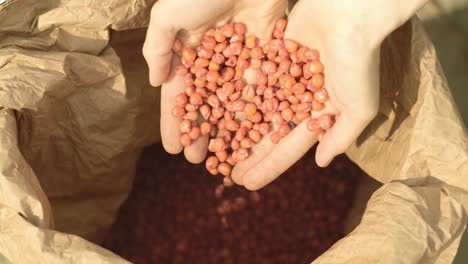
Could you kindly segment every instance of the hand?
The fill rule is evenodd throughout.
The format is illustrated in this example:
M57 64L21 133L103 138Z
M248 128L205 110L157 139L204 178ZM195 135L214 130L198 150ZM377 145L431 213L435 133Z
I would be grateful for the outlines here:
M174 154L180 153L183 149L180 140L179 124L182 120L175 117L171 113L176 95L184 90L183 78L174 75L174 68L180 64L180 58L172 53L172 47L177 35L183 41L184 46L193 47L199 43L204 32L210 28L234 21L240 21L246 24L249 31L264 41L269 39L276 19L283 16L287 7L287 0L218 0L214 1L206 0L160 0L153 7L151 14L151 19L143 49L143 53L149 67L150 82L154 87L162 84L161 101L161 133L163 145L167 152ZM203 161L207 153L208 136L200 138L184 150L186 158L193 163L199 163Z
M325 167L338 155L345 152L349 146L353 143L368 124L377 115L379 103L379 79L380 47L381 43L386 36L409 18L424 1L416 0L404 10L396 10L395 3L386 3L391 1L378 0L342 1L302 0L295 6L290 15L284 39L293 39L308 47L318 49L321 57L321 61L324 65L325 86L330 98L322 112L312 114L313 119L325 113L335 115L336 122L332 128L326 132L317 148L316 155L316 161L319 166ZM275 179L304 155L317 141L318 134L307 130L307 122L303 122L292 131L276 145L270 142L269 136L265 137L262 141L253 148L253 152L248 159L237 164L232 173L233 180L251 190L255 190L261 188Z

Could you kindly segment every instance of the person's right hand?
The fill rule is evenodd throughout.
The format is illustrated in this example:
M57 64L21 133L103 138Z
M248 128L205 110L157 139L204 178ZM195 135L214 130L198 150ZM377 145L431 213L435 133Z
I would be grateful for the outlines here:
M193 47L199 44L204 32L215 26L237 21L245 23L250 33L255 35L262 41L269 40L274 26L274 22L285 14L287 4L287 0L217 0L213 1L207 0L160 0L152 7L151 18L143 50L143 54L149 66L149 76L151 85L158 86L162 84L161 101L161 134L163 145L166 151L173 154L180 153L183 149L180 140L179 124L182 120L173 116L172 111L176 95L184 91L183 78L174 74L175 67L180 64L180 58L172 53L172 47L177 35L187 47ZM199 163L203 161L207 151L208 137L204 135L184 150L186 158L193 163Z
M338 155L345 152L349 146L353 143L377 113L379 104L379 80L380 46L384 38L411 16L424 1L420 0L408 0L405 7L398 7L394 1L378 0L301 0L296 5L289 16L284 39L292 39L308 47L318 49L320 53L320 59L324 66L325 86L330 98L321 112L312 112L312 118L326 113L335 115L336 122L333 127L326 132L318 145L316 153L316 161L319 166L326 166ZM253 153L249 158L237 164L232 173L233 180L251 190L255 190L261 188L275 179L298 160L317 142L318 133L307 131L306 121L295 128L276 145L270 142L268 136L253 148Z

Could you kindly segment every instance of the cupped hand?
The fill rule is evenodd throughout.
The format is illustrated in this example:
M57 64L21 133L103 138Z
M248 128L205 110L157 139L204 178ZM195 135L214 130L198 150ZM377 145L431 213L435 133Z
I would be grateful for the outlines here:
M324 114L331 114L335 116L335 125L322 136L316 152L316 161L319 166L326 166L332 161L334 157L346 151L377 113L379 104L379 56L380 44L383 39L381 32L375 31L375 26L363 18L367 14L356 10L365 10L362 6L346 1L340 1L343 5L339 4L335 1L310 1L302 0L295 6L290 15L288 25L285 34L285 39L292 39L307 47L318 49L321 61L324 66L325 86L330 98L321 112L312 112L312 119ZM233 180L251 190L259 189L274 180L303 156L317 141L320 131L312 132L307 129L307 122L302 122L276 145L271 142L268 136L255 146L250 157L246 160L238 163L233 170L232 174Z
M269 39L276 19L283 16L287 7L287 0L218 0L214 1L206 0L160 0L152 7L151 18L143 50L143 54L149 66L149 76L151 85L156 86L162 85L161 98L161 133L163 145L167 152L174 154L180 153L184 148L180 141L181 133L178 129L182 119L172 116L172 110L176 95L184 91L184 83L182 77L175 75L175 67L180 64L180 58L172 52L172 48L176 37L182 40L184 46L193 47L199 44L204 32L213 27L235 21L240 21L246 24L249 31L264 41ZM184 153L187 159L193 163L199 163L203 161L207 153L208 136L199 137L191 146L185 148Z

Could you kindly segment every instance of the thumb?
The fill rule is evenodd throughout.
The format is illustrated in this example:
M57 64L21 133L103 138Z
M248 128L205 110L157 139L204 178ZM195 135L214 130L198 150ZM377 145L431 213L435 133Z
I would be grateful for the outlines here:
M150 23L148 28L145 42L143 48L143 56L144 56L149 68L149 78L151 86L160 86L168 77L169 71L171 68L171 63L173 54L172 47L178 31L166 16L162 15L164 8L164 2L160 2L155 4L152 9Z
M344 153L357 138L378 113L379 105L379 86L380 78L379 74L380 56L380 48L374 49L369 49L364 46L355 45L355 51L354 55L359 55L360 59L357 61L349 58L345 49L340 49L335 46L332 50L336 52L329 56L334 63L330 63L328 69L331 77L337 75L332 73L341 73L339 78L326 81L326 87L332 87L330 94L330 103L335 102L339 107L339 115L336 116L336 122L331 129L326 132L317 148L316 155L316 161L318 166L323 167L327 166L337 155ZM329 73L325 69L325 77Z

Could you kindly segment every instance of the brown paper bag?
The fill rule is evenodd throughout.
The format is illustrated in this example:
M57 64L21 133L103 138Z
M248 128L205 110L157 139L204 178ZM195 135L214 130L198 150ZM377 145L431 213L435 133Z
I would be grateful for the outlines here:
M153 1L147 0L41 0L10 0L0 7L0 108L0 176L0 259L7 263L126 263L126 261L90 242L99 243L112 223L118 209L130 190L136 161L143 146L159 141L158 92L147 84L147 69L140 51ZM468 146L466 132L456 110L433 48L417 20L413 19L387 39L382 50L382 96L380 113L354 146L348 151L348 155L370 175L386 184L373 195L360 225L315 262L320 263L446 263L452 260L466 224L466 207L468 203Z
M459 243L466 226L466 212L468 204L468 143L466 130L458 113L440 65L437 60L434 48L416 18L391 35L383 44L381 58L381 101L379 114L357 141L348 151L347 155L372 177L384 184L370 199L360 225L346 237L341 240L313 263L451 263L457 251Z

